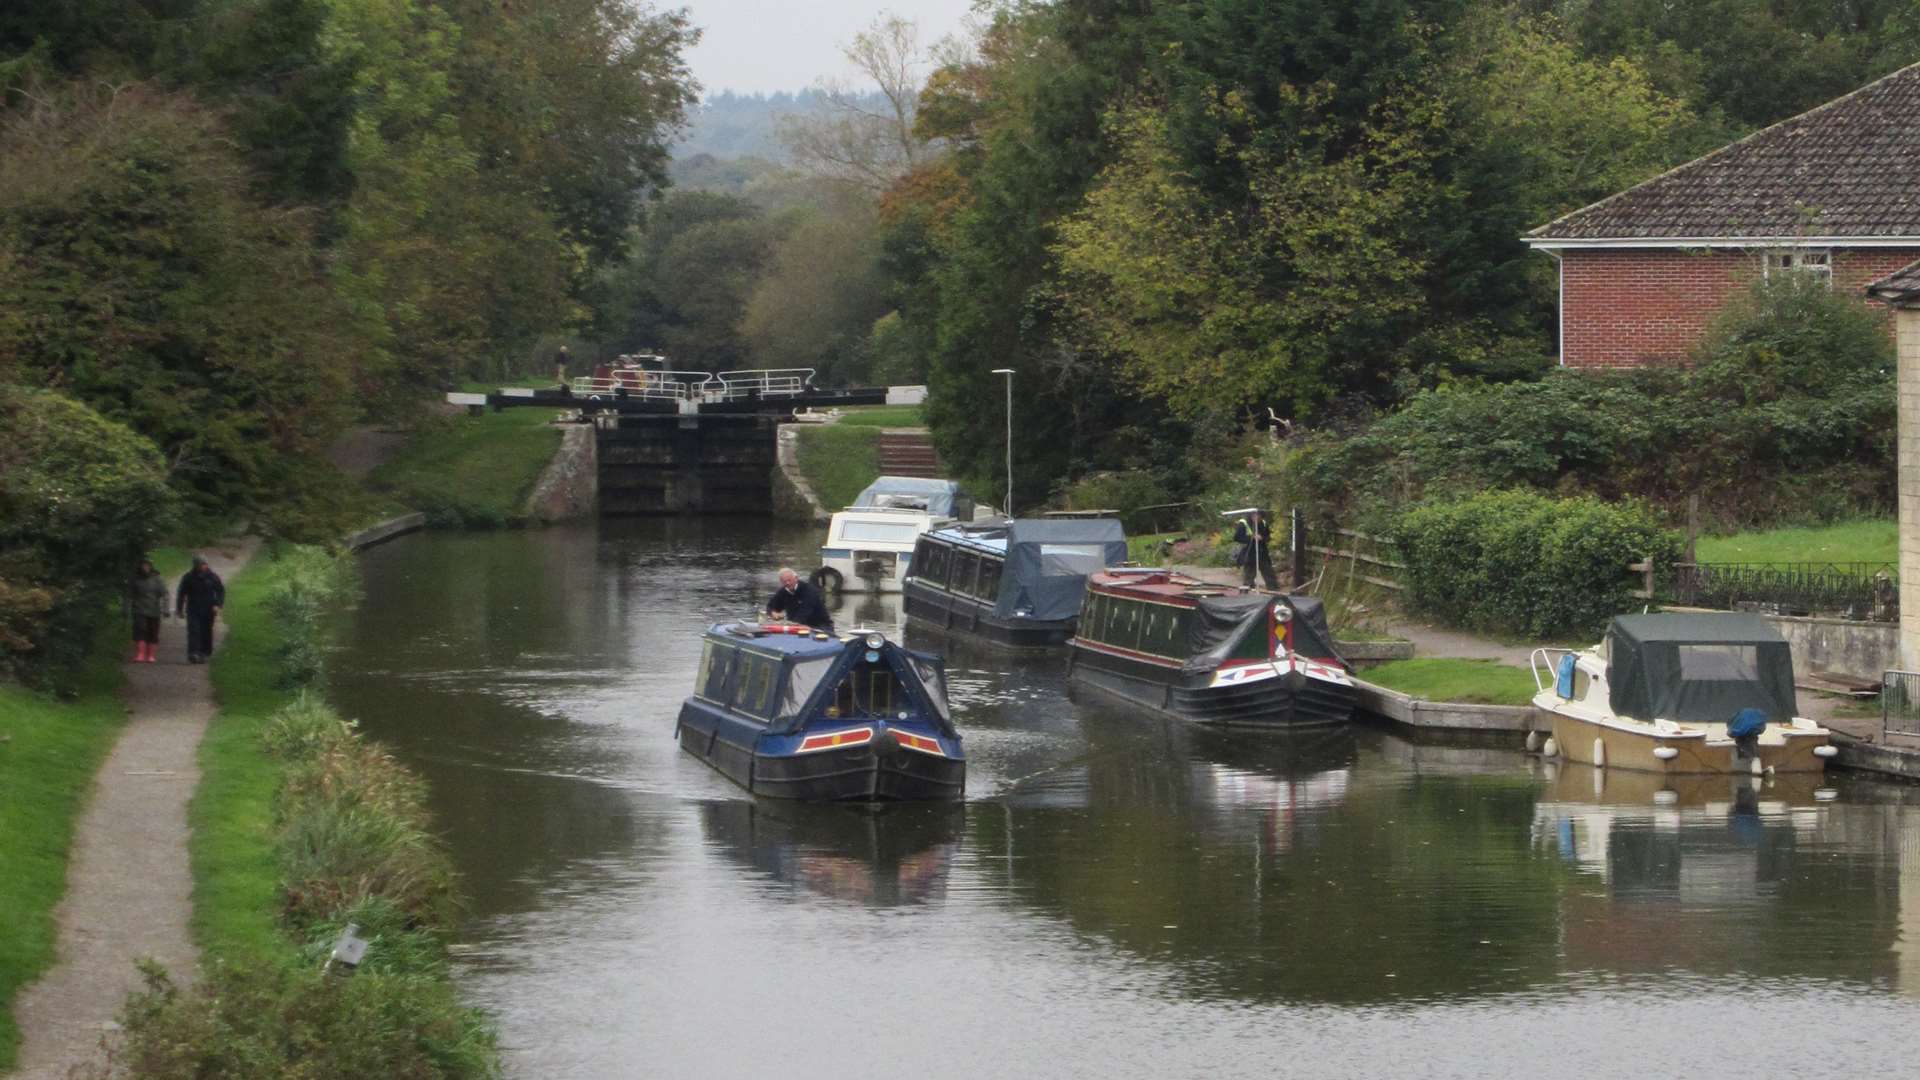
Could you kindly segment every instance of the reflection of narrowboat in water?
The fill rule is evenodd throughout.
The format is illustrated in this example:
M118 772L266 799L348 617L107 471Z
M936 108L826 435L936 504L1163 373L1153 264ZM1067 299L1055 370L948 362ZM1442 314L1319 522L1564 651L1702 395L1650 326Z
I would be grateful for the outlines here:
M943 893L964 822L964 809L955 805L894 807L883 812L757 800L727 800L703 804L702 821L709 841L722 847L730 856L780 882L794 884L823 895L874 906L915 904L938 898Z
M1110 570L1091 576L1076 635L1070 643L1068 678L1153 710L1192 722L1290 729L1341 726L1351 721L1356 698L1347 663L1335 650L1320 601L1304 595L1279 596L1205 582L1164 570Z
M875 631L859 630L842 639L789 624L720 623L708 629L693 694L682 705L675 733L684 749L758 796L819 801L957 799L963 794L965 765L960 736L948 716L943 664L939 657L906 650Z
M1018 648L1046 648L1061 645L1072 635L1089 573L1127 561L1126 539L1121 523L1111 519L1017 519L974 525L955 525L922 533L912 555L910 575L903 584L906 614L911 621L934 629L977 637L993 644Z
M1790 647L1776 629L1757 616L1734 613L1655 613L1614 617L1602 646L1587 650L1535 649L1536 707L1550 715L1556 750L1571 762L1666 774L1823 772L1826 759L1834 754L1827 729L1797 716Z

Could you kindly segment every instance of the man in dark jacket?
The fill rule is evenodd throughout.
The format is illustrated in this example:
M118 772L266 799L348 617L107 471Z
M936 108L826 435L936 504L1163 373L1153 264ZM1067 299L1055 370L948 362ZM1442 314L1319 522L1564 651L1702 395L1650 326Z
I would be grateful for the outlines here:
M202 556L194 556L192 569L182 577L176 592L176 615L187 618L187 650L189 663L204 663L210 656L213 645L213 629L215 620L224 603L224 584Z
M832 632L834 627L821 592L809 582L801 581L793 568L782 568L779 574L781 588L767 601L766 610L768 616Z
M1243 570L1243 585L1253 587L1257 568L1267 589L1278 591L1277 577L1271 558L1271 530L1265 515L1256 510L1250 518L1242 518L1236 521L1233 538L1240 556L1239 563Z

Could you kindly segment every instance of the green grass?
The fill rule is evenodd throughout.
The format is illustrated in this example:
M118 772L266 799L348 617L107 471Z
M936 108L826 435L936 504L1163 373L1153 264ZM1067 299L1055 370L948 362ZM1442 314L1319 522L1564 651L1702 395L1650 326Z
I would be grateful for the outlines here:
M801 426L798 432L797 461L800 471L824 507L830 511L846 507L879 475L878 427L847 426L843 423L814 427Z
M1362 674L1365 681L1408 694L1419 700L1442 702L1517 705L1528 704L1537 690L1532 675L1527 669L1498 664L1492 661L1449 658L1416 658L1390 662L1366 669Z
M1167 549L1162 542L1186 534L1182 533L1156 533L1131 536L1127 539L1129 561L1141 566L1159 567L1167 565Z
M885 406L858 406L845 409L837 424L863 427L916 428L925 426L922 407L915 405L889 405Z
M125 724L125 710L117 694L124 678L119 660L128 634L118 616L103 619L89 661L78 677L76 697L65 702L12 686L0 686L0 869L0 996L0 1073L13 1066L21 1037L10 1008L16 994L51 966L55 945L54 907L65 892L68 861L77 820L98 768Z
M368 475L367 487L373 495L428 514L434 525L500 526L521 521L526 498L558 447L562 432L551 423L555 411L535 408L511 408L478 416L447 417L421 429L391 459Z
M1822 527L1777 529L1718 537L1699 537L1696 546L1696 559L1701 562L1875 562L1898 563L1898 521L1891 519L1864 519Z
M277 635L263 601L271 586L270 554L264 550L227 588L227 636L210 669L220 707L199 748L202 779L190 805L190 849L194 886L192 929L197 943L208 958L265 960L283 955L291 945L278 929L275 916L281 900L280 879L272 832L280 766L266 754L261 735L269 717L292 696L275 685L276 666L272 654Z

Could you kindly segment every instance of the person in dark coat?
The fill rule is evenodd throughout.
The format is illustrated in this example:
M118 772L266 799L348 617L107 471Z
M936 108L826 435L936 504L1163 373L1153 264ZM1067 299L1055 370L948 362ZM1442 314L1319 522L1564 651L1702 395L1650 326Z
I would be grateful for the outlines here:
M1267 589L1278 591L1277 576L1271 559L1272 547L1271 528L1264 513L1256 511L1248 518L1242 518L1236 521L1233 538L1243 572L1243 585L1253 587L1257 568Z
M131 620L134 650L133 663L155 663L160 621L168 614L167 591L164 580L149 559L142 559L127 586L125 608Z
M203 663L210 657L213 645L213 626L224 603L224 584L202 556L194 556L192 569L181 579L176 594L176 615L187 618L188 663Z
M808 582L800 580L795 570L784 567L779 574L781 586L767 602L766 612L769 617L780 618L832 633L834 629L832 619L820 590Z

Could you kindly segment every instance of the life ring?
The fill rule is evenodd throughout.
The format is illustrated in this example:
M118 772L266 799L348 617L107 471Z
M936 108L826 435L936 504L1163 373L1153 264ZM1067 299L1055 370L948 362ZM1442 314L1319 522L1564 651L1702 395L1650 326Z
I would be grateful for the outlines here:
M839 592L844 586L844 577L841 572L831 566L822 566L814 571L810 577L811 582L818 588L824 591Z
M763 632L773 634L786 634L803 635L811 633L811 628L803 624L783 623L763 623L760 628Z

